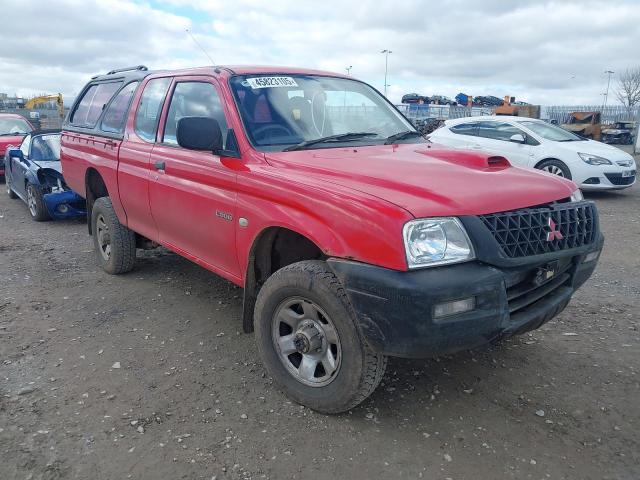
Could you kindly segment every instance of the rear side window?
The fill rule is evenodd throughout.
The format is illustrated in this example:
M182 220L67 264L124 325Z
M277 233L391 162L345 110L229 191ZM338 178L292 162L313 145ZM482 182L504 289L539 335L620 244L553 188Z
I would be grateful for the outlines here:
M93 85L86 91L72 114L70 121L72 125L91 128L95 126L103 110L117 90L122 86L122 82L112 82L110 83L104 83Z
M155 141L159 118L165 96L171 81L171 78L159 78L150 80L145 87L138 106L136 113L134 128L137 135L144 140L151 142Z
M138 82L132 82L124 87L115 97L108 107L104 115L101 125L101 130L113 133L123 133L127 114L129 109L130 103L134 93L138 85Z
M210 83L198 82L181 82L176 85L169 108L165 125L163 143L177 144L176 132L178 120L184 117L191 117L195 116L212 118L218 121L221 131L223 140L226 136L228 128L219 96L214 86Z
M477 136L478 134L478 123L464 123L462 124L456 125L450 128L450 131L453 133L462 135Z

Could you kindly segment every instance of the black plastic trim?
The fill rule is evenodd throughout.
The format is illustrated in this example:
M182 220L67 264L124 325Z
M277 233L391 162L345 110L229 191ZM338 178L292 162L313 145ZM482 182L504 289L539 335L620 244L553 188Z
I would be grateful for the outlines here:
M508 287L531 283L538 272L548 264L539 258L528 258L528 263L517 266L499 267L478 261L407 271L398 271L347 260L331 258L326 261L341 282L356 313L358 326L368 344L376 351L389 356L423 358L478 347L508 336L537 328L564 309L574 292L591 276L598 261L583 263L586 253L602 249L601 240L582 253L563 260L556 251L555 258L561 265L555 278L525 292L523 297L508 299ZM476 306L472 311L437 319L433 315L434 304L475 297Z

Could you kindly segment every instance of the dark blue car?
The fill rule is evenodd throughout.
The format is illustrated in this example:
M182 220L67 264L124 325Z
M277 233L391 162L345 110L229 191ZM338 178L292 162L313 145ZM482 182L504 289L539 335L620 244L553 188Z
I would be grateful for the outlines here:
M86 216L85 203L84 199L74 192L66 185L62 173L60 159L60 130L38 130L26 135L19 146L11 146L7 148L4 158L5 176L7 191L10 198L20 198L27 203L32 218L36 221L43 221L52 218L59 219Z

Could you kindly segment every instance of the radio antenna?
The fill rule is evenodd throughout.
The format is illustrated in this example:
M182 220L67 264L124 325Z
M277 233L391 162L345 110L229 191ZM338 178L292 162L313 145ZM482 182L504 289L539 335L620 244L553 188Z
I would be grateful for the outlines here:
M189 29L185 29L186 33L190 36L192 40L200 49L210 61L212 65L215 65L215 63L211 57L207 52L195 38Z

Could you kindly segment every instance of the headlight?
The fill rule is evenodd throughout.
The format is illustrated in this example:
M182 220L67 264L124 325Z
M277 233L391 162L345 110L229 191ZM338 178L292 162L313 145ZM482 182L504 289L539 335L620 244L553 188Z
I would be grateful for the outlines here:
M582 193L580 189L577 189L577 190L573 192L570 198L571 198L571 202L578 202L584 200L583 194Z
M578 154L584 162L593 165L611 165L612 163L611 161L605 158L595 155L584 153L578 153Z
M414 268L469 261L475 258L473 248L464 228L457 218L443 217L412 220L406 223L403 229L403 234L407 260L409 268Z

